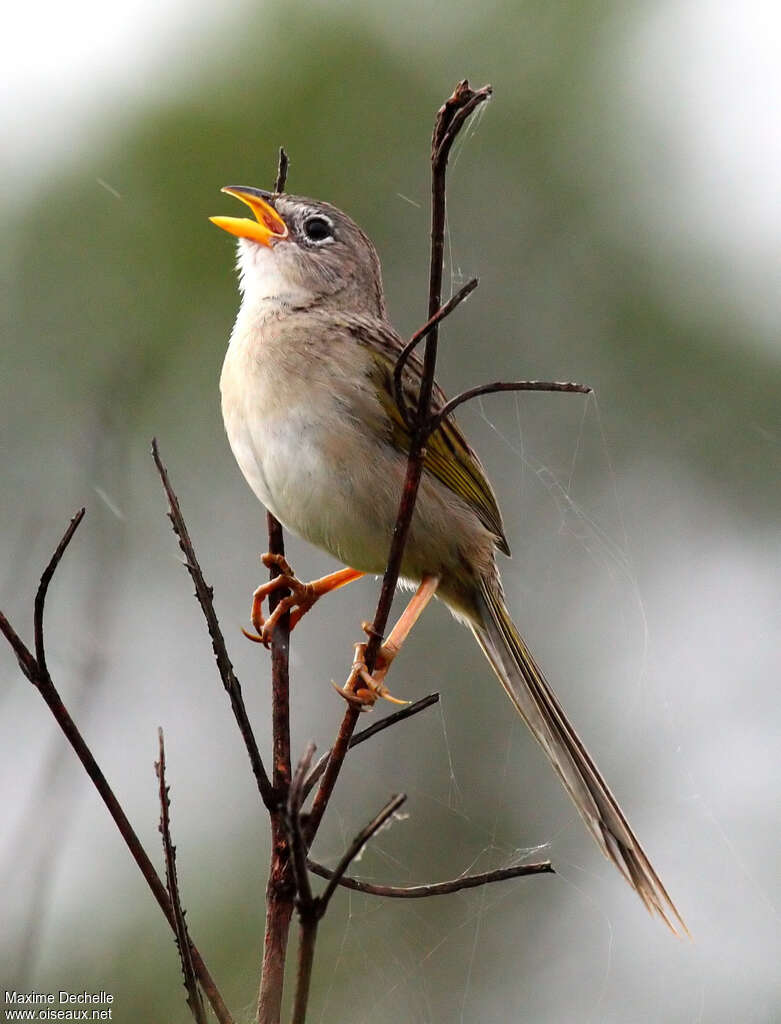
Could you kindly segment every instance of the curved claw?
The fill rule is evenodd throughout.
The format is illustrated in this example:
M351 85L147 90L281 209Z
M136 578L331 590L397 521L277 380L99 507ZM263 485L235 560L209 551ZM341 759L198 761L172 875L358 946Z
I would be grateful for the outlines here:
M337 685L332 679L331 684L337 693L341 697L348 703L356 707L363 712L371 710L376 700L371 698L371 694L367 696L367 691L362 689L356 692L353 692Z
M282 555L267 553L261 556L262 563L268 568L276 567L280 574L254 591L250 618L255 631L254 635L242 630L251 641L263 643L268 649L271 643L273 631L279 620L286 613L290 612L289 629L293 629L320 597L361 577L363 573L348 567L308 583L303 583L296 578L291 567ZM262 612L263 601L272 593L280 589L287 589L291 593L280 601L266 620Z
M252 633L242 626L241 629L242 634L249 640L255 643L262 644L268 648L268 644L260 633Z
M382 648L378 653L375 669L375 675L370 674L366 666L365 658L366 642L355 643L355 656L350 676L346 684L346 688L353 688L347 691L362 697L362 702L370 706L374 704L379 697L392 703L404 706L410 703L410 701L394 697L385 685L383 680L388 670L390 663ZM360 680L365 687L355 686Z

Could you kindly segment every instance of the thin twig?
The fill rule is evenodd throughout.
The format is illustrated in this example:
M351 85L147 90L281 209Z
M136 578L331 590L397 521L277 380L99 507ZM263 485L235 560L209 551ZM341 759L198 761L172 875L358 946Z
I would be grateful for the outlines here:
M439 701L440 697L439 693L435 692L377 721L370 726L353 735L348 744L350 750L364 742L380 732L424 710ZM331 750L325 752L310 771L303 788L303 798L305 799L322 776L331 755Z
M274 189L275 193L279 194L284 193L289 165L289 157L284 147L280 147L279 152L279 157L278 166Z
M305 1024L311 980L318 925L318 917L313 911L301 916L300 925L300 933L295 995L291 1019L291 1024Z
M338 880L339 885L352 890L367 894L390 898L409 899L416 899L448 894L483 885L525 876L556 872L549 861L541 862L463 876L444 882L402 887L377 884L361 881L344 875ZM336 872L310 859L306 864L312 873L324 878L334 879Z
M360 713L359 709L349 702L332 748L308 817L306 827L307 844L311 846L334 788L350 744L351 738Z
M307 851L307 842L302 828L301 811L304 784L315 750L314 743L309 743L299 763L290 785L285 820L291 854L290 861L297 889L297 904L300 926L298 965L292 1017L293 1024L305 1024L319 917L319 901L313 897L306 863Z
M303 800L303 787L316 747L310 742L300 760L290 786L287 805L286 823L291 851L291 860L298 896L298 904L300 909L308 910L314 902L306 867L307 845L301 825L301 808Z
M48 671L44 669L25 645L4 615L0 611L0 629L13 649L23 673L39 692L62 730L102 799L157 902L175 933L175 924L171 902L165 887L92 753L62 701ZM191 952L194 969L220 1024L233 1024L233 1019L225 1004L219 991L195 945L191 942ZM52 558L56 568L82 517L77 514L75 527L72 520ZM43 609L47 588L42 577L43 596L38 615L41 630L40 639L45 658L44 638L42 629Z
M403 804L406 800L406 794L398 794L391 799L373 820L356 835L331 874L329 882L326 888L318 899L318 916L322 917L326 911L330 900L350 864L360 852L368 841Z
M233 713L244 741L259 791L264 804L270 811L275 805L275 796L271 782L268 778L244 704L241 687L228 654L225 642L213 604L213 589L206 583L184 520L177 497L171 485L167 471L160 457L157 440L153 439L151 448L154 461L161 479L169 504L169 517L185 558L185 565L195 585L195 595L206 620L219 673L224 687L229 697Z
M159 829L162 838L166 870L166 884L171 902L175 927L175 935L187 993L187 1003L197 1024L207 1024L206 1014L198 987L191 954L190 939L180 898L176 865L176 851L171 838L169 809L170 805L169 788L166 783L164 735L162 728L158 728L159 750L159 760L154 764L159 783L160 817Z
M451 313L477 287L479 282L477 278L472 278L413 335L403 348L398 357L394 368L393 383L395 401L407 426L411 428L413 424L413 419L405 398L403 388L403 370L411 354L419 343L428 336L431 330Z
M431 434L440 426L441 422L459 406L476 397L488 394L511 391L529 391L586 394L592 394L592 387L570 382L522 381L499 381L470 388L458 394L452 398L438 411L431 416L427 425L427 435Z
M492 97L493 90L491 85L487 85L476 91L471 90L467 80L463 80L456 88L453 95L440 110L432 142L432 161L447 160L452 144L466 121L481 103Z
M41 674L48 674L43 636L43 617L46 598L50 583L59 563L75 532L86 514L83 506L72 518L63 536L53 554L41 577L34 603L34 621L35 655Z
M416 417L416 426L411 439L406 476L379 601L365 655L368 672L373 672L377 654L386 626L398 578L423 467L424 426L428 419L436 365L438 323L434 323L427 334ZM443 267L446 190L446 170L450 148L465 118L456 124L456 114L467 107L470 112L491 95L490 85L474 93L466 81L462 81L437 114L432 140L432 213L428 316L433 318L441 306L441 290Z

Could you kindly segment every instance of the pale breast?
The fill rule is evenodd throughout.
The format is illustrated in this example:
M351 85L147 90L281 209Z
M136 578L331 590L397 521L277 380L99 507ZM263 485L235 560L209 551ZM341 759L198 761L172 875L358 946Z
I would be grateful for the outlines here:
M256 496L289 529L358 570L377 573L384 571L406 471L407 457L391 445L387 421L370 376L370 355L360 343L336 330L308 335L297 315L295 325L282 321L244 325L238 320L225 360L221 381L223 415L229 441L240 468ZM415 581L433 572L443 579L442 596L448 599L448 582L464 575L464 559L486 566L492 563L494 540L470 507L439 481L425 473L405 556L402 574Z

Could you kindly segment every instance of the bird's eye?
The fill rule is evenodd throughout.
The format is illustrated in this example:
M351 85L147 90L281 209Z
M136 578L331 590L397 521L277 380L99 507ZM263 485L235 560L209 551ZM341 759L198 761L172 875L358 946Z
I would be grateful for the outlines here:
M333 228L330 222L324 218L319 216L311 216L305 221L303 226L304 232L308 240L312 242L319 243L333 237Z

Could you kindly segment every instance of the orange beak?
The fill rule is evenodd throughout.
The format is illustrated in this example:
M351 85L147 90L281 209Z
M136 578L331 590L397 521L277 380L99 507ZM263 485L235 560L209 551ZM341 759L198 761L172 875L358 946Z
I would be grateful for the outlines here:
M271 198L272 194L255 188L239 186L226 186L220 190L234 196L250 207L256 219L217 216L208 218L217 226L240 238L245 238L269 247L273 244L288 237L288 228L277 212L264 197Z

